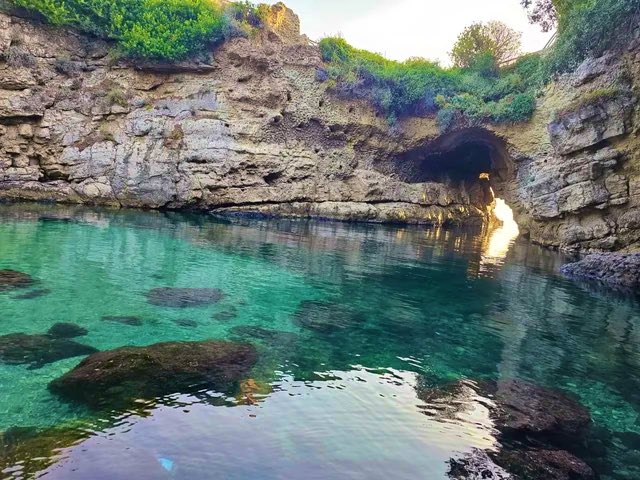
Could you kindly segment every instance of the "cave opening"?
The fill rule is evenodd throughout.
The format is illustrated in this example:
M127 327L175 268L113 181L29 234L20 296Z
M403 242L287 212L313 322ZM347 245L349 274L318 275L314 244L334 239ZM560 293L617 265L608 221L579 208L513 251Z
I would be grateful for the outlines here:
M511 164L504 141L491 132L481 128L469 128L443 135L424 146L416 148L400 156L395 163L397 172L403 181L411 183L438 182L453 185L465 184L469 185L478 183L489 179L494 190L501 190L502 185L509 177L512 171Z
M426 144L404 154L394 162L395 173L404 181L410 183L420 183L435 182L445 184L464 193L468 197L467 201L477 206L483 206L493 210L494 217L499 221L490 226L500 228L494 231L495 245L504 245L518 235L518 226L514 217L514 212L509 204L513 197L512 187L515 179L515 169L504 141L492 132L482 128L468 128L445 134Z

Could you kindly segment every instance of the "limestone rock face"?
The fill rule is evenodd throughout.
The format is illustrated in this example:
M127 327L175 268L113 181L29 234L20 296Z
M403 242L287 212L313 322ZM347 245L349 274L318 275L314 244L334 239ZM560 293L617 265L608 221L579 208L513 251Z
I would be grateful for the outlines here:
M638 101L635 95L640 77L639 42L631 42L628 51L587 60L573 75L565 75L546 89L531 122L514 125L462 125L442 135L434 117L408 117L392 127L366 101L341 98L323 78L324 66L318 47L301 34L298 17L282 3L272 6L264 30L253 38L230 40L202 60L173 65L114 62L109 56L109 43L7 13L0 1L0 198L171 209L190 208L227 213L246 213L421 224L463 223L486 224L492 220L493 191L513 208L522 232L543 245L578 250L634 250L640 243L640 149L637 144ZM470 143L491 149L491 190L472 176L458 183L433 175L425 159L436 158Z

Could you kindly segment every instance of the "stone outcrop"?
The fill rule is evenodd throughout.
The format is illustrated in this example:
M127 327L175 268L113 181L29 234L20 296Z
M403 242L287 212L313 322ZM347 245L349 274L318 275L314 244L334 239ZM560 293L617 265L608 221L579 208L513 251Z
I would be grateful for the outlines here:
M252 39L236 38L217 48L208 59L176 65L134 64L112 59L109 43L3 11L0 5L0 199L41 200L134 207L209 210L228 214L241 213L426 224L491 222L494 191L512 207L522 231L535 242L559 248L593 250L633 250L640 240L640 152L636 139L638 109L635 93L640 76L639 45L624 52L586 61L574 74L560 78L545 90L532 121L516 125L461 125L442 135L434 118L406 118L392 128L367 102L340 98L323 79L323 64L318 47L300 35L298 18L282 4L274 5L264 31ZM432 163L466 145L488 148L490 184L473 176L456 182L429 174Z

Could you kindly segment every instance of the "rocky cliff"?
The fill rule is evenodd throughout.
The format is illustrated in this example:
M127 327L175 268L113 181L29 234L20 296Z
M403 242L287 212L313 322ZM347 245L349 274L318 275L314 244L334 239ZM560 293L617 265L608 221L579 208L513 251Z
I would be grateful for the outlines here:
M523 230L537 243L564 248L617 250L638 248L640 237L640 148L636 139L638 110L635 91L640 75L639 41L631 42L628 52L588 61L573 75L560 79L546 90L530 123L515 125L461 125L443 135L432 118L410 118L392 127L365 102L339 98L324 80L320 50L299 33L299 23L293 13L281 4L274 6L266 29L253 38L228 40L206 60L177 65L131 64L114 58L107 42L68 30L53 28L5 9L0 20L0 198L157 208L190 208L220 211L416 223L484 223L491 222L494 192L513 207Z

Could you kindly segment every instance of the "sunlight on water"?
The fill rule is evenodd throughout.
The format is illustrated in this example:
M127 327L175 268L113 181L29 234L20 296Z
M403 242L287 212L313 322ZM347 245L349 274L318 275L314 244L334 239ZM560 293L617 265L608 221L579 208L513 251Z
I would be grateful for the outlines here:
M483 250L483 257L482 261L483 265L488 264L498 264L502 262L507 255L515 240L519 234L519 227L515 221L512 209L506 204L504 200L497 198L494 213L498 220L502 222L501 226L491 231L486 247Z

